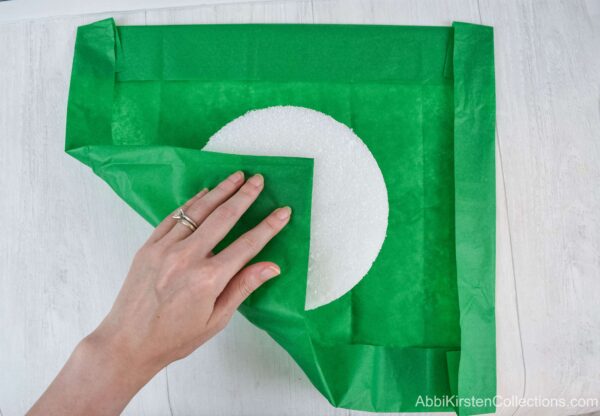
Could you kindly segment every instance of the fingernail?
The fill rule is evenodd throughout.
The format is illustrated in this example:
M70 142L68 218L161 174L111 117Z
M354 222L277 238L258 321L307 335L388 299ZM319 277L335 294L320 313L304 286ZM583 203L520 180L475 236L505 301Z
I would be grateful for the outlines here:
M258 187L262 186L264 179L262 175L261 174L257 174L253 176L252 176L248 181L250 184L258 188Z
M233 173L228 179L234 183L236 184L241 182L244 178L244 176L243 172L239 171Z
M291 208L287 206L286 207L280 208L276 210L275 214L278 219L283 221L289 218L291 214Z
M281 272L278 266L276 266L272 265L265 268L261 271L260 276L262 279L266 280L274 277L280 274Z

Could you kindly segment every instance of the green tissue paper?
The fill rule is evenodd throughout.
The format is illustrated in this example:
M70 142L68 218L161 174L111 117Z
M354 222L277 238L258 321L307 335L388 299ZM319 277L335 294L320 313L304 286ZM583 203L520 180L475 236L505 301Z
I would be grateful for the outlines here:
M315 386L334 406L371 411L456 411L465 415L495 412L492 400L496 393L495 348L495 184L494 151L495 105L492 28L456 22L450 27L361 26L351 25L239 25L116 26L111 18L78 28L68 106L66 152L92 168L128 204L154 226L203 187L211 187L236 170L265 175L266 189L228 237L229 242L277 207L289 204L295 212L289 225L257 257L279 263L284 274L261 287L239 309L248 320L265 331L291 355ZM201 151L209 138L225 124L251 110L280 105L300 106L320 111L353 129L369 148L384 175L389 201L389 220L386 240L369 273L349 293L328 304L308 312L304 307L309 250L313 160L302 158L234 155Z

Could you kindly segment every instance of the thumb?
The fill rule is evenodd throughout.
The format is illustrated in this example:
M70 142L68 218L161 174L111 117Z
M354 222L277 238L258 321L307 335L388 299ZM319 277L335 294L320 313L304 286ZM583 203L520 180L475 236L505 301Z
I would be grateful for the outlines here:
M246 298L265 282L280 274L280 269L275 263L269 262L260 262L245 267L241 270L231 279L217 299L209 322L211 322L219 328L223 328L229 321L237 309Z

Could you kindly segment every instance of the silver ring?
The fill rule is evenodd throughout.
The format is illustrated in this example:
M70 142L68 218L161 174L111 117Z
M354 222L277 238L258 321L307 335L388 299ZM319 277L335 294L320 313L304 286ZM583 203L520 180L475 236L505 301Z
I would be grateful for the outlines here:
M189 228L192 232L196 230L198 226L193 219L186 215L182 208L179 208L178 212L172 218L177 220L177 223L184 225Z

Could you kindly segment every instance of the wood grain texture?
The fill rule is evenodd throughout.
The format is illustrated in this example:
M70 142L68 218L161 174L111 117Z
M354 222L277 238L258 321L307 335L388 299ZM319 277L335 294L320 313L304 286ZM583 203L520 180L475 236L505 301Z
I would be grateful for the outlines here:
M505 178L515 275L526 375L523 393L525 397L600 397L600 309L597 301L600 297L600 167L600 106L600 20L597 5L594 10L592 2L572 1L481 1L481 22L495 26L498 137ZM595 409L569 407L561 409L544 409L543 415L585 413ZM535 414L531 409L519 409L518 414Z
M162 8L187 7L197 5L231 3L231 0L96 0L92 2L84 2L77 0L64 0L49 2L42 0L31 0L25 1L11 0L0 0L0 22L5 22L26 20L34 18L54 17L58 16L75 15L90 13L114 12L121 11L121 12L138 10ZM245 0L245 2L261 2L265 0Z
M240 23L244 22L337 23L447 25L456 20L495 26L498 118L497 141L497 308L498 393L506 397L600 397L600 278L600 52L600 8L597 1L469 0L462 1L374 0L302 0L222 4L116 14L118 24ZM106 14L49 19L0 25L0 278L0 415L21 415L49 383L80 338L93 329L111 305L135 251L148 235L151 228L84 166L63 153L67 95L76 26L100 19ZM187 359L173 364L154 378L131 402L124 414L141 415L357 415L364 413L332 408L310 384L296 364L270 338L237 315L226 330ZM600 410L583 408L543 409L506 407L498 410L503 415L569 415Z

